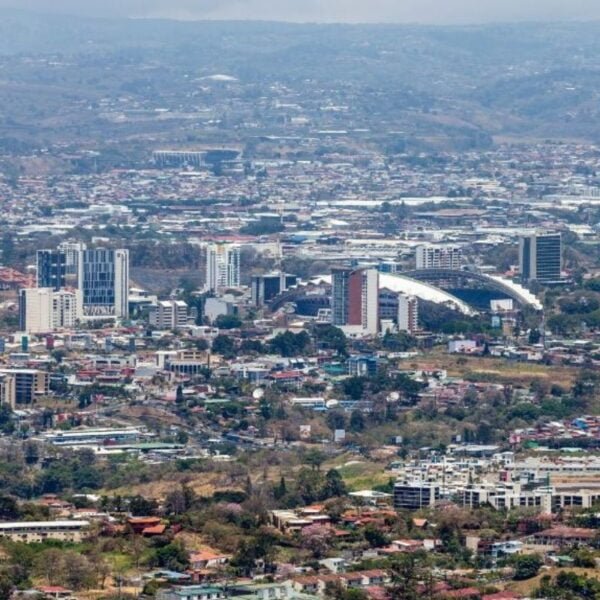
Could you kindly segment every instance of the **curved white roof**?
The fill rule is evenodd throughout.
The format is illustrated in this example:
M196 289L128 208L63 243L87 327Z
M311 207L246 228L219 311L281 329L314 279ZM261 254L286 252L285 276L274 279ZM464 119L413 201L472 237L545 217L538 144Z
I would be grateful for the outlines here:
M473 315L477 313L469 305L455 296L439 288L432 285L403 275L380 273L380 287L384 287L396 292L413 295L423 300L439 304L447 304L466 315Z
M395 292L402 293L415 296L420 299L438 304L446 304L466 315L473 315L477 313L466 303L455 296L441 289L427 283L416 280L409 277L384 273L380 273L379 278L379 284L380 288L387 288ZM331 283L331 275L316 277L314 281L318 281Z
M486 277L508 288L520 299L523 304L531 306L537 310L543 310L543 305L535 295L523 286L508 279L495 275L491 275L485 274Z

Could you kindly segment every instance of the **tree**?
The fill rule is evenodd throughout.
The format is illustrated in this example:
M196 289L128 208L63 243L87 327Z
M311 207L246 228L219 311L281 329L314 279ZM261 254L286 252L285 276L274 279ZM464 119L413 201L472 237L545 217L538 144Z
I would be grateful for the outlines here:
M8 573L0 572L0 598L10 598L14 588L14 584L11 578Z
M346 486L340 474L337 469L331 469L326 473L325 480L325 484L323 492L323 496L327 498L346 496L347 492Z
M176 398L175 400L177 405L183 405L185 401L183 390L183 387L180 383L177 387L176 392Z
M402 554L394 558L391 566L392 574L391 598L400 598L403 600L419 600L420 596L417 589L419 574L416 565L416 559L414 554Z
M238 328L242 325L241 319L236 315L219 315L215 320L215 325L218 329L222 329L226 330Z
M366 540L369 544L371 548L377 548L385 546L388 544L388 540L385 534L378 527L373 524L369 524L364 530L363 534Z
M275 499L279 500L283 498L287 493L287 488L285 480L286 479L282 476L279 483L274 489L273 494Z
M311 552L314 558L321 558L326 552L328 548L328 541L330 536L330 532L328 528L319 524L314 524L302 529L301 534L301 543L303 547Z
M357 401L362 399L364 393L365 383L365 377L358 377L354 376L347 379L342 383L342 386L344 394L352 399Z
M233 339L227 335L219 334L214 338L212 345L212 351L217 354L219 354L227 358L231 358L235 357L236 352L236 348L235 343Z
M314 469L319 470L325 459L324 453L317 449L314 448L305 453L304 460L305 464L309 465Z
M182 571L188 568L189 564L188 554L184 547L181 543L176 541L168 544L156 550L156 559L158 566L177 571Z
M365 422L363 414L360 410L353 410L351 414L350 421L350 431L358 433L363 431L365 427Z
M324 482L324 477L318 470L303 468L298 473L296 480L296 493L300 501L309 504L315 502L321 498Z
M394 334L387 331L382 339L382 346L387 350L394 352L406 352L417 345L417 341L415 338L404 332Z
M310 345L310 337L305 331L295 334L289 331L276 335L269 343L271 351L285 357L297 356L305 352Z
M36 575L44 579L48 585L56 585L62 583L65 578L65 564L63 551L56 548L50 548L40 553L37 557L34 564L34 571Z
M19 518L20 514L16 500L12 497L5 494L0 496L0 519L5 520L15 520Z
M513 578L516 580L524 580L533 578L537 575L543 563L542 559L536 555L523 554L514 556L512 560L512 563L515 568Z
M129 510L133 516L147 516L155 514L158 507L156 500L148 500L140 495L136 495L131 498L129 502Z
M240 346L240 354L249 354L253 353L257 354L261 354L265 352L265 348L263 344L258 340L250 339L243 340Z
M344 413L340 411L336 410L329 410L327 413L326 421L329 428L333 431L343 429L345 429L346 421Z
M315 339L323 345L335 351L342 356L347 356L347 340L345 335L340 328L330 325L317 325L314 330Z

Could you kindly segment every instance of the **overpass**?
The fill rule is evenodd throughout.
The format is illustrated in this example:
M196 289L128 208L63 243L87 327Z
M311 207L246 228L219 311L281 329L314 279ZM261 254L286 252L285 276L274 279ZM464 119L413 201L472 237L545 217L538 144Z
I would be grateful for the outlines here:
M538 311L543 310L543 306L537 297L523 286L512 281L512 280L496 275L490 275L473 271L465 270L433 269L418 270L412 271L403 274L408 277L423 282L429 282L452 281L459 282L466 281L478 283L484 288L493 290L504 293L522 306L529 306Z

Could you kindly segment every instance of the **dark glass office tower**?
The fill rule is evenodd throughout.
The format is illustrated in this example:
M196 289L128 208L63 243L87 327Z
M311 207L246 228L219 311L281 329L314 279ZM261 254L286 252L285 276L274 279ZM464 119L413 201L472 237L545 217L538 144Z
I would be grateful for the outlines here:
M538 233L527 236L521 236L520 241L520 270L522 282L536 281L543 283L551 283L560 281L562 265L562 246L560 233Z

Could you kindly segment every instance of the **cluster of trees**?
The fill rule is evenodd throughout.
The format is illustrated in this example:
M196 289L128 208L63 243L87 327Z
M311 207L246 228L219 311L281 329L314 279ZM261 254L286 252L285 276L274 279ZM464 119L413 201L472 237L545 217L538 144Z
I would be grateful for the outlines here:
M102 489L110 489L147 482L181 471L192 472L202 472L213 469L214 465L205 461L197 460L182 461L160 465L149 465L133 457L121 456L112 457L107 460L97 461L93 452L86 450L73 451L64 449L50 451L33 442L27 441L20 447L15 445L0 452L0 487L4 495L27 500L46 493L66 494L77 493L88 493ZM0 498L0 512L10 505ZM25 504L25 509L31 513L31 508ZM23 505L19 505L19 510L23 510Z
M271 219L266 219L262 218L262 219L249 223L240 229L240 233L250 235L260 236L263 235L270 235L284 231L285 227L283 223L277 220Z
M201 260L201 252L198 246L186 243L162 243L155 240L139 240L132 244L128 243L131 267L137 267L168 270L198 268Z
M285 357L291 357L301 355L307 352L311 346L311 339L308 333L303 331L297 334L287 331L278 335L264 345L260 340L246 339L239 342L230 336L224 334L220 334L213 340L212 347L212 351L227 358L233 358L239 354L253 353L258 354L271 353L278 354Z
M544 575L541 579L539 588L534 593L534 597L539 598L545 598L555 600L564 600L591 599L600 597L600 581L594 578L567 571L562 571L553 578L549 575Z
M289 483L283 476L273 490L273 497L281 507L292 507L306 505L346 495L347 490L342 478L337 470L331 469L324 473L319 469L313 468L302 468L298 473L293 483Z
M389 373L385 368L380 368L376 374L369 377L363 376L355 376L344 380L341 384L341 390L346 397L355 400L360 400L367 396L371 397L380 393L395 391L401 393L409 398L415 398L418 393L425 387L420 383L402 373Z
M421 301L419 305L419 323L422 328L429 331L440 332L448 335L485 333L489 335L496 335L498 331L491 328L489 320L481 316L468 317L446 306L425 301Z

